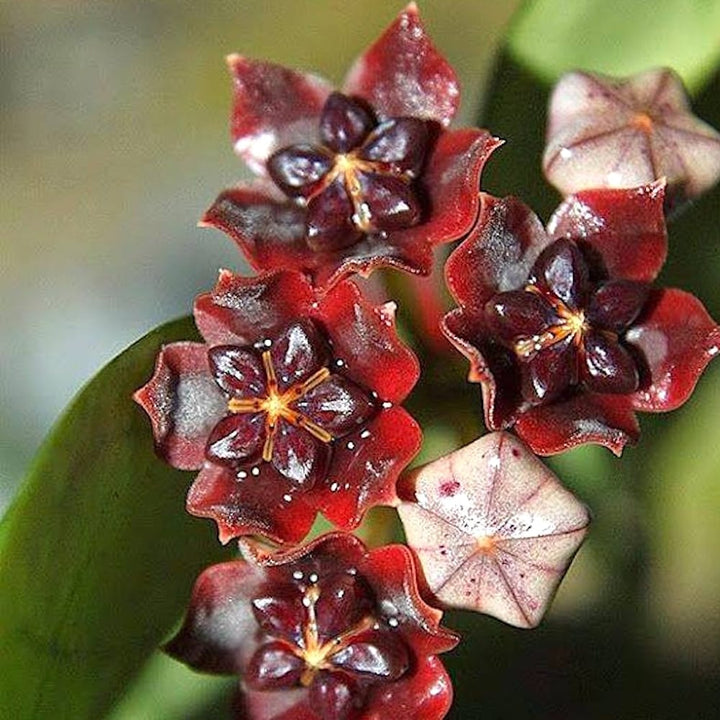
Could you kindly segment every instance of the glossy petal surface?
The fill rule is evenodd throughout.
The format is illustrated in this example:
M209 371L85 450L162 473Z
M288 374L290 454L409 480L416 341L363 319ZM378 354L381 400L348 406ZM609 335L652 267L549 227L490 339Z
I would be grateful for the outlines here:
M673 204L697 196L713 185L720 176L720 134L693 114L680 78L670 69L658 68L627 78L614 78L583 72L572 72L560 79L551 98L543 169L548 180L566 195L590 188L631 188L665 177L669 187L668 200Z
M492 615L518 627L533 627L540 622L561 580L584 537L590 520L588 511L522 443L506 433L493 433L416 471L404 483L401 494L407 501L398 507L408 542L419 558L427 585L434 598L444 606L474 610Z
M245 559L210 567L197 580L183 627L165 650L197 670L240 675L243 694L241 717L251 720L386 717L389 711L396 718L440 720L449 707L452 691L448 678L435 654L451 649L458 639L439 625L440 613L423 602L418 592L413 559L406 547L390 546L370 552L353 536L335 534L322 537L305 547L270 555L248 541L241 544Z

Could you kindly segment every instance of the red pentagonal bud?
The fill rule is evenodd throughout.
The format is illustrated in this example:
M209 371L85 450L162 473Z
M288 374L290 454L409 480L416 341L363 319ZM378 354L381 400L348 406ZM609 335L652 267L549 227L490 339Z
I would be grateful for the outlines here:
M319 190L323 180L333 167L333 157L321 148L307 144L288 146L276 152L268 158L267 165L268 174L283 192L291 196L309 197Z
M319 132L322 142L332 150L338 153L345 153L361 144L376 123L370 112L362 103L339 92L332 92L328 98L323 108L320 118Z
M405 117L391 119L380 124L373 132L359 151L359 156L365 160L381 163L390 171L399 174L414 178L420 174L425 158L429 142L429 130L426 122L416 118Z

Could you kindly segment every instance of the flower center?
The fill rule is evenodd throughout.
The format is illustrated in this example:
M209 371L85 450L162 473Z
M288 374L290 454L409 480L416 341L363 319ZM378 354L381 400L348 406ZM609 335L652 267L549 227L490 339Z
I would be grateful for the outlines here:
M334 164L324 183L325 188L339 177L342 177L345 189L353 207L352 221L356 228L363 232L370 232L372 228L372 216L369 205L366 201L358 175L359 172L382 172L381 168L375 163L359 158L355 152L335 154Z
M650 134L653 129L653 121L649 114L645 112L639 112L631 119L631 125L645 134Z
M552 307L560 322L545 329L542 333L526 337L521 337L516 340L513 347L516 354L521 360L528 360L533 358L537 353L562 341L571 336L577 347L582 343L583 335L589 328L584 310L572 310L555 295L543 293L537 286L531 283L525 287L525 291L541 295Z
M279 419L284 419L295 427L303 429L322 442L329 443L334 439L332 435L305 415L293 407L294 403L323 382L330 376L330 370L326 367L320 368L303 382L293 385L284 392L279 391L275 370L273 365L270 351L263 351L262 361L266 376L266 396L261 398L231 398L228 402L228 411L234 414L253 413L265 413L265 439L262 455L263 461L270 462L273 454L274 439Z

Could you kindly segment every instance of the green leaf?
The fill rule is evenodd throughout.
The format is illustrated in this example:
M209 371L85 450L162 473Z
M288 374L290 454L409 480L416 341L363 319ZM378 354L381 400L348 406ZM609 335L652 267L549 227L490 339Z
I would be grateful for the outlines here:
M629 75L651 67L671 66L680 74L691 91L699 90L720 60L720 3L715 0L663 0L659 2L630 2L622 0L535 0L526 3L514 18L508 37L509 49L517 59L549 83L553 83L565 72L576 68L616 75Z
M198 337L189 318L156 329L117 357L82 390L52 431L38 455L22 489L0 525L0 687L4 716L16 720L47 718L80 720L101 718L181 615L199 570L224 556L211 524L189 517L184 510L184 498L191 476L168 467L154 455L149 421L131 399L132 392L149 379L157 351L164 342Z

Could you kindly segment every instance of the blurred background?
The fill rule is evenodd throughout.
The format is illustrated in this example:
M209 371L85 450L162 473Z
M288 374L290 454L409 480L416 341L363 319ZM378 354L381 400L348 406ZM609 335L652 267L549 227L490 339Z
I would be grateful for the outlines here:
M244 177L242 164L231 152L228 129L230 86L223 58L230 51L315 71L340 84L348 65L390 22L401 6L385 1L185 0L6 0L0 7L2 49L0 207L0 512L9 502L43 436L77 389L113 356L156 325L189 312L194 296L213 285L218 268L246 269L233 244L216 231L196 229L196 221L218 191ZM466 641L447 658L458 696L452 718L713 718L720 691L720 522L720 366L714 363L685 407L666 418L642 418L642 443L619 460L597 447L574 452L551 462L567 484L591 506L596 524L559 594L547 622L537 632L518 631L485 617L450 613L446 623L463 631ZM458 71L464 88L460 124L476 123L482 104L489 129L510 141L490 160L486 189L520 194L546 216L558 199L538 178L546 90L506 54L497 63L501 80L490 80L505 25L518 4L517 0L424 0L420 8L433 39ZM224 717L229 684L198 677L159 655L116 709L112 720ZM688 210L671 229L671 253L662 284L681 284L701 298L715 318L720 317L720 196L717 190ZM454 418L446 414L430 429L423 459L429 459L467 439ZM698 114L720 127L720 81L712 74L695 83ZM467 429L476 427L478 392L467 409ZM503 101L481 102L489 85ZM467 369L455 365L458 381Z

